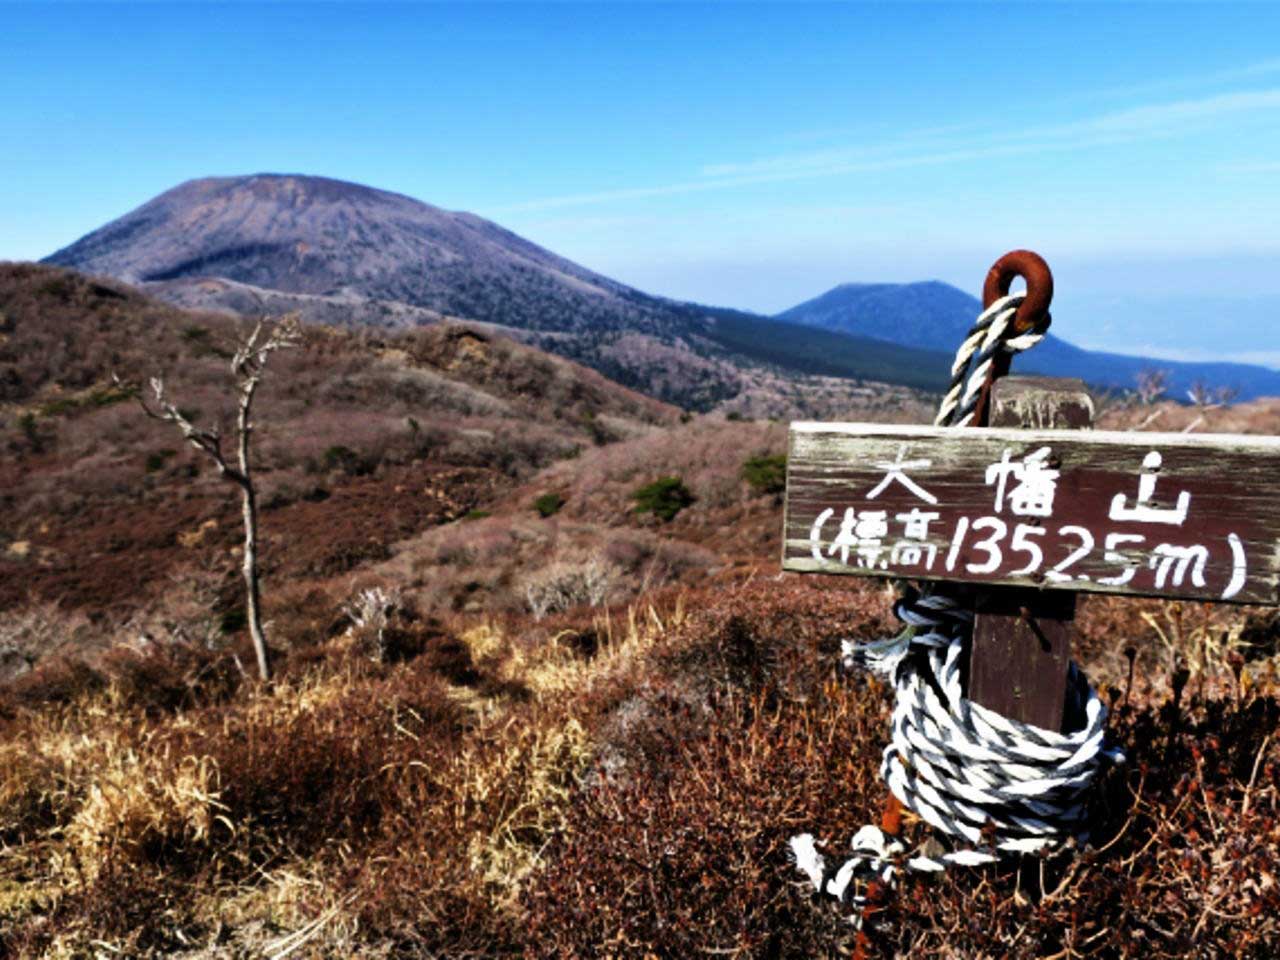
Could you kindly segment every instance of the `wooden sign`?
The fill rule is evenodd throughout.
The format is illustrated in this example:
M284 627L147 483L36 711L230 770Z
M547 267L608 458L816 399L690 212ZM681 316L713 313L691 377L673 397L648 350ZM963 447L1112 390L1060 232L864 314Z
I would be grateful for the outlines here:
M1012 585L1053 590L1106 592L1264 604L1280 603L1280 437L927 427L836 423L794 423L790 431L783 556L785 570Z

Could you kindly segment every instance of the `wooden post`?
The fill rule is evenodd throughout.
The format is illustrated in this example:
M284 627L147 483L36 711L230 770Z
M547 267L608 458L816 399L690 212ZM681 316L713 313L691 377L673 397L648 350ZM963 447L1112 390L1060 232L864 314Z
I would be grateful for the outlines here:
M969 666L969 699L1012 719L1056 731L1077 720L1064 715L1075 601L1075 594L1009 587L982 592L978 595ZM992 394L988 426L1030 429L1087 429L1092 427L1093 403L1082 381L1067 378L1011 377L997 381Z
M1280 437L1103 432L1087 430L1093 410L1081 383L1010 378L988 393L991 426L969 429L858 423L792 423L789 438L782 563L786 571L969 584L977 611L969 678L969 698L1006 716L1052 730L1062 728L1075 593L1090 592L1280 606ZM855 956L867 956L869 923L887 891L877 880L870 884ZM885 833L896 833L902 808L891 796L881 823Z

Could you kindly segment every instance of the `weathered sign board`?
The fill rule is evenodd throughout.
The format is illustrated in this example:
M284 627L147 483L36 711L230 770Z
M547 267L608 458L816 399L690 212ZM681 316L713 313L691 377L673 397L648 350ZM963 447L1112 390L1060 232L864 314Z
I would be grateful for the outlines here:
M784 570L1009 585L1070 592L1089 591L1267 604L1280 602L1280 437L975 428L962 429L850 423L793 423L790 431L783 553Z

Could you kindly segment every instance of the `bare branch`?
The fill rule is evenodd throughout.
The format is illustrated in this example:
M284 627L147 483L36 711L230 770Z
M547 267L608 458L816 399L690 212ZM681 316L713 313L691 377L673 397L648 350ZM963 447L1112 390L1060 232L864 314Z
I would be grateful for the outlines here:
M251 382L256 384L270 354L278 350L294 346L301 340L301 324L297 314L288 314L273 323L265 318L258 319L248 336L244 339L235 352L231 362L231 370L242 382L242 387Z
M288 315L275 322L263 317L256 321L253 328L238 344L232 355L230 368L237 382L238 405L235 433L238 468L230 465L223 450L221 433L217 428L201 429L169 399L163 379L157 376L149 379L154 401L148 403L139 390L137 394L141 407L149 418L174 424L187 442L213 460L223 478L237 484L241 490L245 537L243 568L247 598L247 617L262 680L270 680L270 664L260 612L259 579L257 560L257 501L251 472L250 445L252 430L251 410L255 393L270 354L300 342L302 333L298 315ZM120 379L113 375L115 382L120 385Z
M1168 387L1169 370L1161 369L1144 369L1137 374L1137 393L1143 405L1149 405L1164 395Z
M1202 380L1196 380L1187 392L1188 397L1194 405L1200 408L1208 408L1216 405L1213 401L1213 393L1210 387Z
M233 482L244 485L245 475L228 464L222 450L221 433L217 428L199 429L168 397L163 379L157 376L150 378L149 382L154 398L154 406L146 401L144 393L138 390L136 395L139 405L148 417L159 421L173 423L191 446L209 456L214 462L221 475ZM119 377L113 373L113 379L117 384L124 386Z

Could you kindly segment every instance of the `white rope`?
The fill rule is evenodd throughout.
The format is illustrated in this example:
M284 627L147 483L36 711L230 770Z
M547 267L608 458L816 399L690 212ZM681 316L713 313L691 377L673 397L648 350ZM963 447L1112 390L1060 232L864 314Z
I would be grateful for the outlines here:
M1047 852L1070 839L1087 843L1085 796L1103 765L1124 761L1121 752L1104 746L1105 707L1074 663L1070 665L1068 693L1075 715L1084 714L1084 727L1067 735L1012 720L967 699L962 690L961 665L971 637L973 614L956 600L937 591L900 597L893 610L906 627L896 636L857 646L845 640L843 661L846 666L862 666L890 680L896 692L891 741L884 754L880 774L895 797L928 824L964 845L943 853L906 855L906 847L874 826L864 826L852 840L852 856L833 872L808 833L790 839L794 861L818 890L859 909L865 900L856 890L873 878L889 884L900 870L935 873L948 867L990 864L1005 856ZM1048 314L1030 332L1005 339L1024 293L999 298L982 312L956 353L950 388L940 405L936 425L964 426L972 422L983 385L999 351L1020 352L1041 342L1050 323Z
M991 863L1006 855L1047 852L1070 838L1087 843L1085 796L1102 766L1124 760L1120 751L1104 746L1105 707L1074 663L1070 665L1069 696L1086 720L1081 729L1065 734L1010 719L963 697L961 663L972 624L972 614L944 595L899 599L894 611L907 626L898 636L863 646L845 642L844 665L865 667L889 680L896 690L891 741L884 753L880 774L902 805L941 832L972 845L933 855L918 854L904 859L905 848L873 826L863 827L853 839L853 856L831 875L810 834L797 835L789 842L797 865L818 888L855 907L863 904L852 883L879 877L889 883L900 869L934 873L953 865L970 866Z
M952 382L940 405L935 421L936 426L968 426L972 421L981 392L996 356L1001 351L1015 354L1032 348L1043 340L1052 319L1047 313L1032 329L1020 335L1005 338L1018 308L1026 297L1025 293L1016 293L997 299L981 313L959 347L951 369Z

